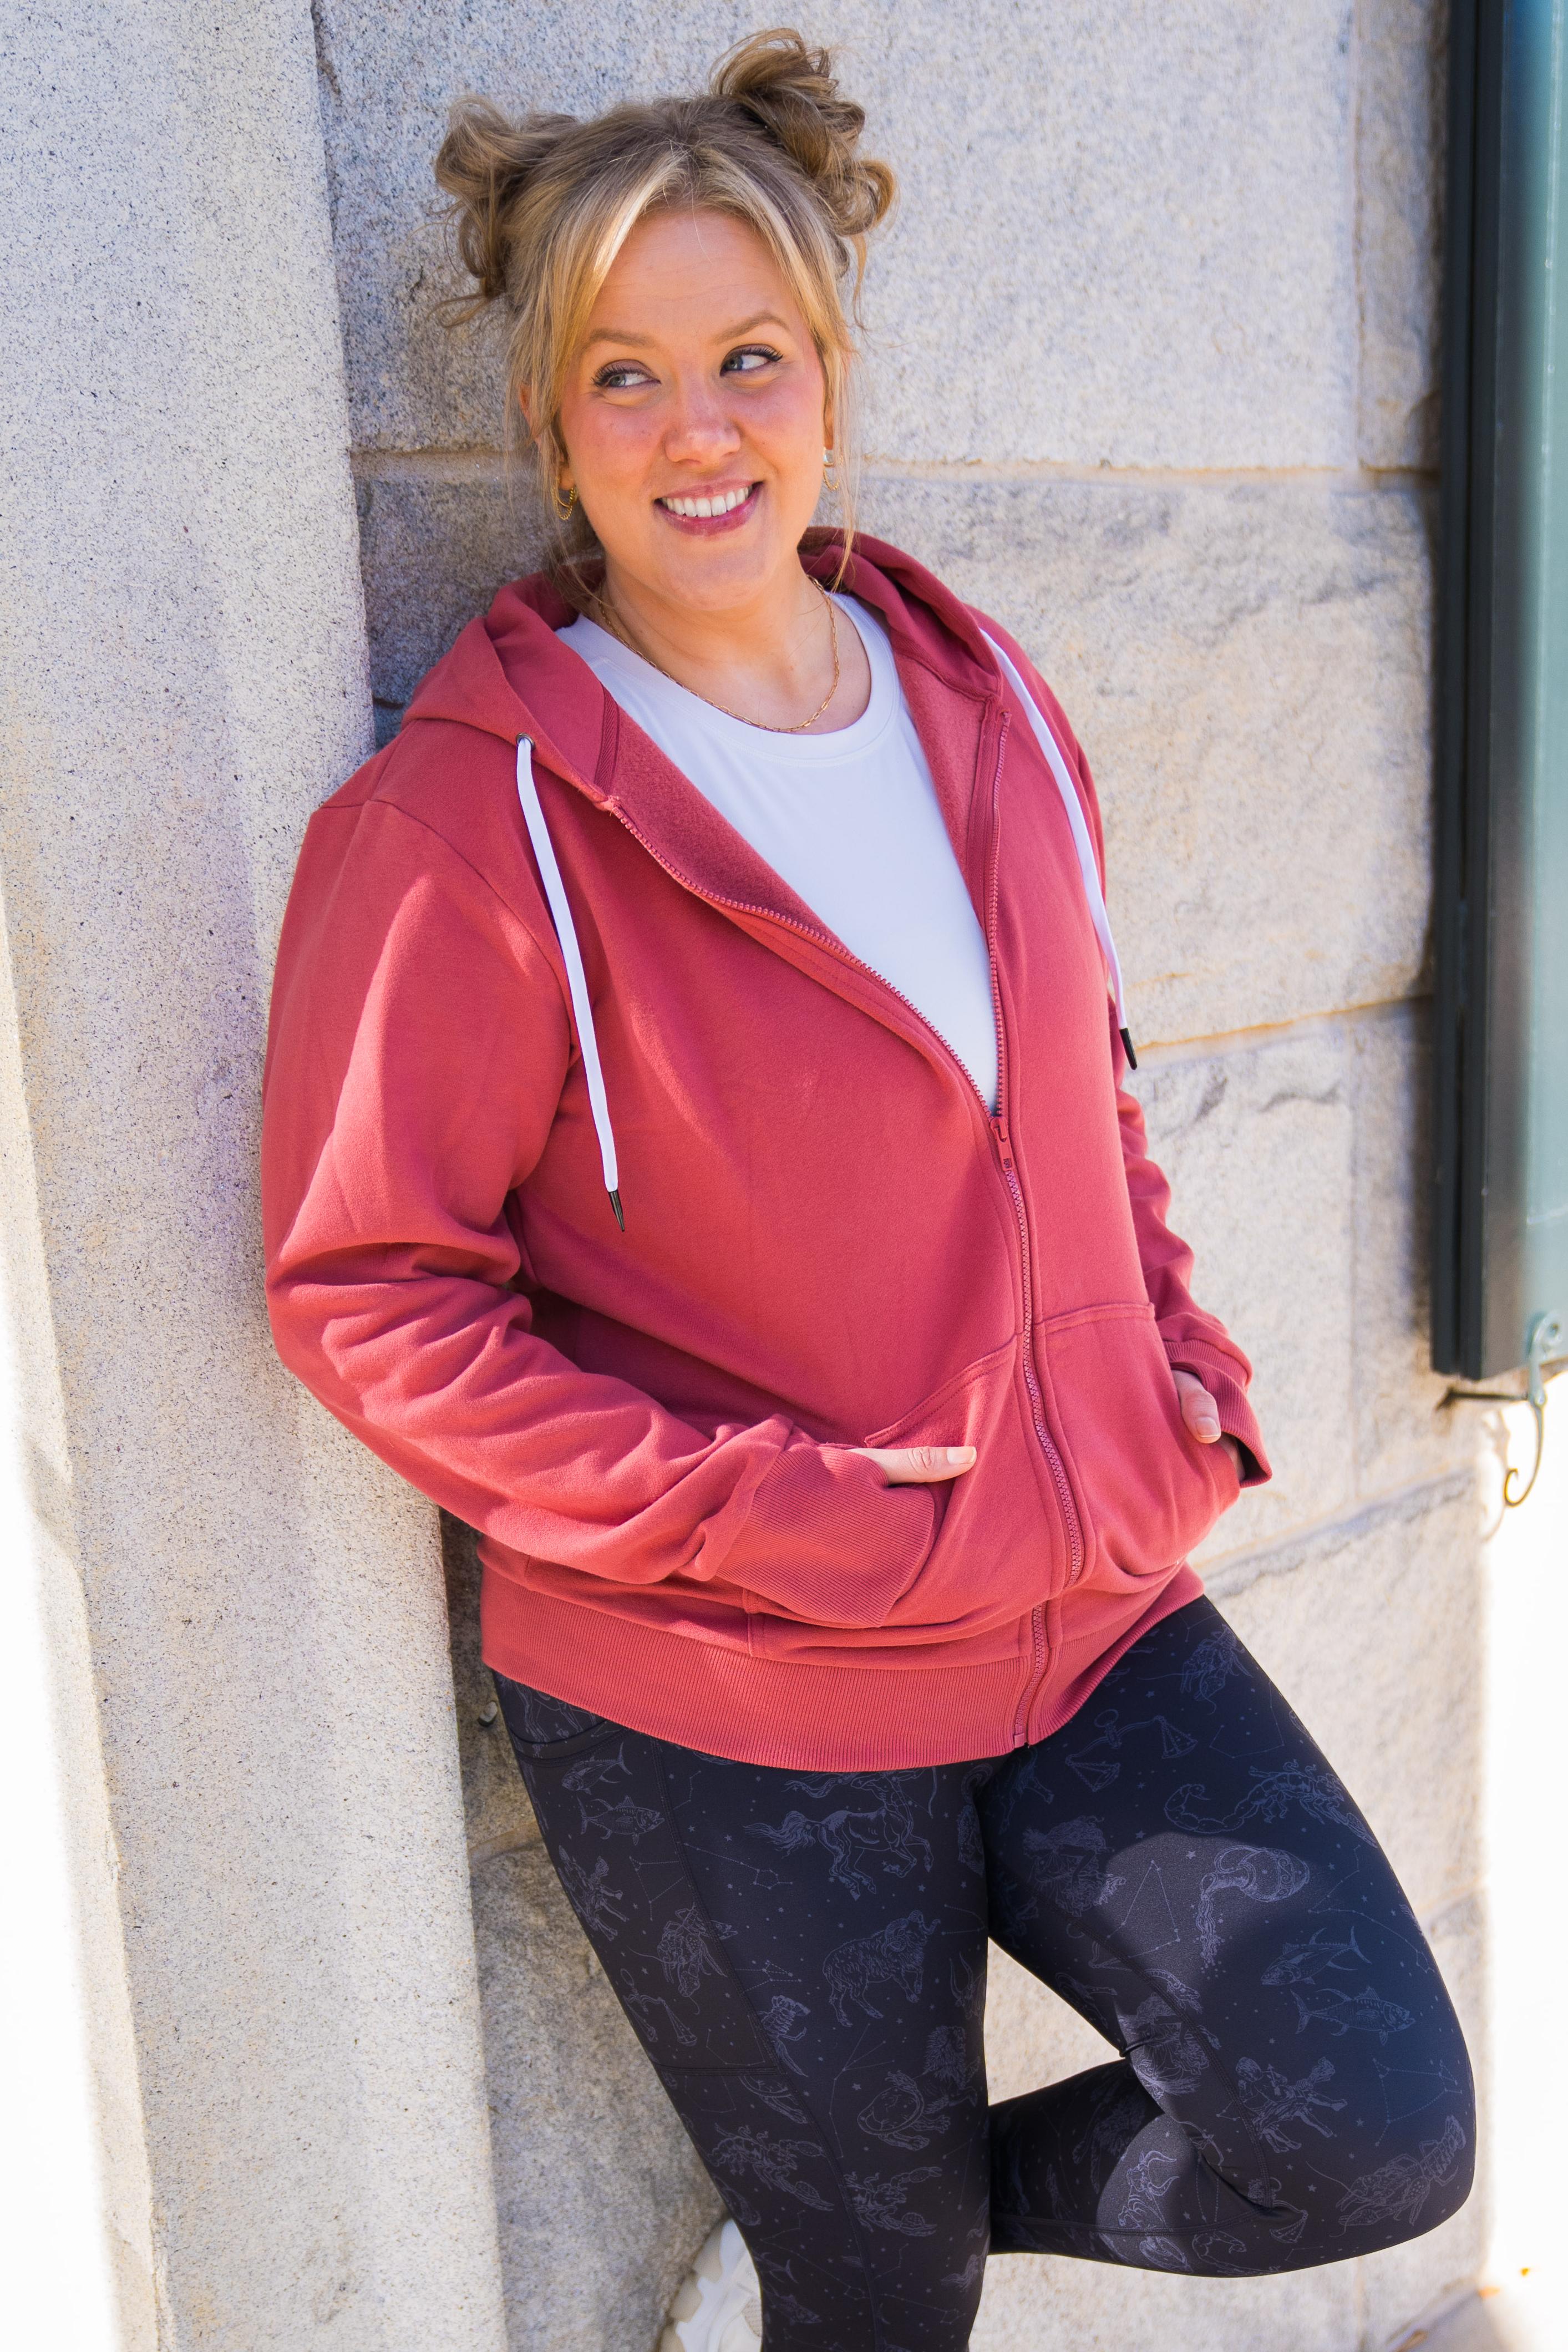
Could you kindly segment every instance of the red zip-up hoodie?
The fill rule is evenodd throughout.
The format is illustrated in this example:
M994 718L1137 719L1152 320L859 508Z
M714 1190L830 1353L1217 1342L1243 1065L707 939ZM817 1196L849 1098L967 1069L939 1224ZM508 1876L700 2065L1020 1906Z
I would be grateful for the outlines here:
M1132 1641L1200 1589L1185 1559L1238 1491L1228 1451L1185 1433L1172 1368L1197 1374L1260 1477L1268 1475L1239 1349L1188 1295L1191 1253L1166 1226L1166 1183L1148 1158L1062 793L985 633L1006 646L1058 742L1102 854L1089 770L1054 700L1011 642L896 550L860 539L842 583L882 618L993 963L1000 1065L998 1115L921 1013L846 950L630 719L555 633L573 616L542 578L508 586L422 683L397 737L315 814L281 936L265 1091L264 1201L272 1326L282 1359L350 1431L482 1537L484 1654L494 1668L628 1726L734 1759L815 1769L889 1769L995 1755L1060 1727ZM617 1153L623 1231L608 1193L562 941L575 936ZM972 1444L977 1466L941 1487L889 1486L858 1445ZM523 742L570 918L558 935L518 793ZM840 552L829 540L805 560L831 579Z

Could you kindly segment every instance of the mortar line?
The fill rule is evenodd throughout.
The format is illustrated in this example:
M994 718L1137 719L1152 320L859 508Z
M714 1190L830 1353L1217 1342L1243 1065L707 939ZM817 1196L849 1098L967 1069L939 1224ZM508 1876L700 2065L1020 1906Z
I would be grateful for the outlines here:
M1030 486L1056 483L1154 488L1251 487L1301 483L1330 489L1367 493L1429 488L1437 483L1437 472L1412 467L1379 468L1365 466L1150 467L1037 459L1007 460L904 459L890 455L869 455L862 463L862 480ZM498 447L435 446L406 449L355 448L349 453L356 478L505 479L507 460ZM526 484L526 471L519 470L519 484Z
M863 462L863 475L870 478L1083 483L1101 484L1123 482L1142 487L1264 486L1290 482L1354 490L1434 487L1437 472L1411 467L1380 468L1361 465L1312 465L1184 467L1049 460L919 460L869 455Z
M1361 1000L1296 1014L1281 1021L1256 1024L1227 1031L1166 1039L1135 1039L1140 1068L1188 1059L1198 1054L1213 1055L1233 1051L1250 1050L1264 1043L1287 1043L1294 1038L1352 1021L1392 1021L1411 1008L1430 1003L1430 989L1424 985L1407 994Z
M1342 1510L1288 1529L1257 1548L1230 1554L1197 1569L1215 1600L1233 1600L1267 1577L1290 1573L1309 1563L1305 1555L1346 1544L1399 1518L1474 1493L1477 1480L1472 1470L1462 1468L1416 1480L1367 1498L1358 1498Z

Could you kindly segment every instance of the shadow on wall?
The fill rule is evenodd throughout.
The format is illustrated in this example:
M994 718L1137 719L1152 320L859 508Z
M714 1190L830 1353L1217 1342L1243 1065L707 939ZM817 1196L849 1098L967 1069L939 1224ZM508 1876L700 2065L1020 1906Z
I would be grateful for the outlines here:
M717 2199L649 2066L562 1893L538 1834L479 1651L477 1559L471 1530L444 1516L443 1537L510 2352L640 2352L653 2342L675 2286L721 2210Z
M510 478L499 456L453 459L449 477L425 459L415 473L385 457L359 460L356 490L378 747L396 734L402 709L419 681L473 617L485 612L502 583L539 568L544 541L543 524L534 509L525 467ZM431 550L440 549L440 564L431 563Z

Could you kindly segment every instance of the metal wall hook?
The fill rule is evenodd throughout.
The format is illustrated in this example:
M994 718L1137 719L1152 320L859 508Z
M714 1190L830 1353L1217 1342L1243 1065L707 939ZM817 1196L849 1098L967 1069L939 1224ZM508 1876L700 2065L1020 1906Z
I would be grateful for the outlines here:
M1563 1344L1563 1331L1561 1318L1553 1314L1537 1317L1531 1329L1526 1362L1527 1375L1526 1402L1531 1408L1535 1430L1535 1454L1528 1478L1519 1486L1519 1472L1511 1465L1503 1481L1503 1501L1505 1508L1518 1507L1528 1498L1537 1480L1544 1450L1545 1365L1555 1358Z

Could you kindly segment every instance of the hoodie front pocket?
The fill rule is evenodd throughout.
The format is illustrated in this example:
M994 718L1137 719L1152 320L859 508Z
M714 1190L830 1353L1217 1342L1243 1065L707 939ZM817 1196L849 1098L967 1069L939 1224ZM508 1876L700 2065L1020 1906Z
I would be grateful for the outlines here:
M969 1638L1015 1622L1048 1596L1051 1586L1053 1503L1044 1484L1044 1468L1033 1433L1017 1341L1010 1340L955 1375L894 1423L867 1435L862 1443L877 1448L971 1445L977 1455L973 1468L936 1486L938 1517L932 1544L917 1573L877 1626L823 1633L820 1627L758 1612L751 1620L752 1647L760 1654L779 1656L819 1655L826 1639L834 1649L906 1647Z
M1186 1431L1174 1375L1148 1303L1082 1310L1047 1325L1040 1336L1056 1414L1085 1512L1088 1551L1082 1581L1086 1587L1118 1591L1183 1561L1236 1498L1239 1481L1224 1444L1202 1444Z

